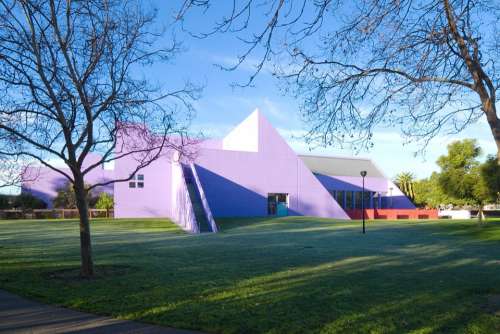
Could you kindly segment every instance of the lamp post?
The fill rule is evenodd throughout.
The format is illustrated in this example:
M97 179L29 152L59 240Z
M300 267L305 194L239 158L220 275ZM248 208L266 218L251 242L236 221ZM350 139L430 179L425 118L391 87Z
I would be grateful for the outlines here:
M393 206L393 202L392 195L393 187L391 187L389 188L390 192L390 207L392 210Z
M365 195L365 178L367 174L367 171L361 171L360 174L362 177L362 197L361 204L362 214L363 230L363 234L365 234L365 213L364 209Z

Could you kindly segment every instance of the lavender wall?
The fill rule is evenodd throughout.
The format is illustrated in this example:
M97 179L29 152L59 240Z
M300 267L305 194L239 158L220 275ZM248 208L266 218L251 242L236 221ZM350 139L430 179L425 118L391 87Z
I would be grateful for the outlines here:
M348 219L348 217L328 192L291 149L272 126L258 113L248 117L253 121L246 123L247 128L240 128L245 136L232 135L238 142L229 143L225 142L226 147L230 147L235 150L223 150L201 149L196 162L196 168L214 217L267 216L267 193L289 193L289 215L305 215ZM246 149L254 144L254 138L250 138L252 145L247 145L244 141L251 128L258 137L258 152L246 152L237 150L239 142Z
M267 193L289 193L289 214L348 219L347 215L326 189L351 190L361 190L361 177L314 175L266 119L257 111L251 115L222 140L208 140L199 144L194 164L195 174L202 187L201 193L214 217L234 217L267 216ZM129 188L129 182L116 183L114 187L115 205L115 217L120 218L170 217L185 230L196 233L198 229L182 170L174 152L166 152L158 159L137 173L144 175L144 188ZM93 183L111 178L126 178L135 170L137 163L133 156L127 156L115 162L114 172L98 169L89 174L86 182ZM64 181L62 177L47 169L42 169L43 176L32 184L27 184L33 193L50 202L56 190ZM374 178L367 176L365 185L368 190L387 194L389 187L393 187L393 206L399 208L415 208L412 204L391 181L384 178ZM140 136L135 141L132 135L132 144L140 145ZM116 146L123 150L128 145L121 143ZM112 185L106 191L113 192Z
M129 188L129 182L121 182L115 184L115 217L122 218L171 217L172 187L172 173L171 154L166 154L137 173L144 175L144 188ZM115 178L125 178L132 174L138 163L131 155L118 160L115 164Z

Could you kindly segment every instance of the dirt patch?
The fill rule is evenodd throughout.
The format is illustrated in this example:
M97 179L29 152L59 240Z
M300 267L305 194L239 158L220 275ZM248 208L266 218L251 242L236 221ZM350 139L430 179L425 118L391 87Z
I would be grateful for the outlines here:
M46 277L50 279L56 280L67 281L76 281L95 280L107 278L115 276L123 276L128 274L134 268L130 266L120 265L99 265L94 267L94 276L91 278L85 278L80 275L80 267L74 267L61 269L53 271L46 273Z

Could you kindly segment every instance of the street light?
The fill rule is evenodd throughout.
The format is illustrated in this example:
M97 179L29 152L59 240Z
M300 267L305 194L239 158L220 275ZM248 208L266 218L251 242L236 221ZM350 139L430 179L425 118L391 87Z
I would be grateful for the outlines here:
M393 202L392 195L393 187L391 187L389 188L390 192L390 196L389 194L390 198L390 207L392 210L393 206Z
M362 177L362 201L361 199L362 206L361 204L362 212L363 231L363 234L365 234L365 212L364 208L365 194L364 196L365 190L365 178L367 174L367 171L361 171L360 174Z

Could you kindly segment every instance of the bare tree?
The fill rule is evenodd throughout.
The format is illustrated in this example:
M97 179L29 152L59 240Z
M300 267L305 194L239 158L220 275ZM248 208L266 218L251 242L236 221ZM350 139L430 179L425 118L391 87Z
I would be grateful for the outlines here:
M310 129L307 141L328 145L349 143L366 148L372 146L372 131L379 126L400 127L409 140L421 140L425 145L439 133L457 133L482 117L487 120L497 147L500 162L500 121L496 110L497 92L499 85L498 61L500 54L500 5L498 1L478 0L361 0L350 1L330 0L309 1L275 0L235 0L229 10L220 4L210 0L185 0L179 12L179 18L193 35L203 38L220 33L234 33L246 46L232 67L227 65L226 70L233 70L244 62L255 64L255 71L246 84L250 84L268 61L276 65L273 72L285 81L285 91L290 92L303 101L301 110ZM212 15L226 11L218 22L210 29L200 32L190 28L186 10L200 8Z
M0 189L5 188L17 188L21 187L23 182L34 182L38 177L38 169L32 167L33 163L32 161L28 161L22 157L8 156L0 156Z
M191 101L198 97L199 89L188 82L178 90L170 92L140 75L145 66L158 62L170 61L180 48L173 38L167 48L158 45L164 32L156 23L156 11L145 7L137 0L90 0L82 1L60 0L0 0L0 137L9 139L0 142L0 156L25 157L61 174L73 185L80 217L81 275L85 277L93 276L93 267L87 197L92 188L115 182L126 181L132 177L111 180L86 187L85 178L89 172L105 163L126 157L133 157L137 162L136 171L147 166L169 149L183 151L188 121L192 110ZM101 153L102 159L89 165L83 163L91 152ZM53 164L56 160L64 162L70 172Z

